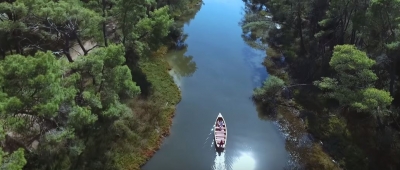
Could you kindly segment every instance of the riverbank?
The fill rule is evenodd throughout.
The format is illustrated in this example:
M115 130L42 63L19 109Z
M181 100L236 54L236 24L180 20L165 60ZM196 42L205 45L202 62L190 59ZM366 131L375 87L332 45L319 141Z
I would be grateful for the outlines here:
M283 63L277 64L282 61L278 58L282 57L272 48L270 46L267 52L267 56L264 61L263 64L266 68L270 76L267 80L272 78L271 76L276 77L283 80L281 87L275 88L278 89L270 92L274 93L275 97L270 97L266 100L263 96L261 100L256 99L261 117L266 117L271 120L278 122L281 130L285 135L286 141L286 148L290 153L293 160L289 166L294 167L300 167L308 169L341 169L334 161L323 149L322 142L316 141L314 139L310 133L309 121L305 115L314 112L309 110L298 102L304 103L304 100L308 100L310 98L305 96L300 96L299 88L289 90L288 87L289 87L297 82L288 74L288 65ZM277 86L275 82L270 81L270 82L264 84L262 88L268 89L268 87ZM254 95L266 95L264 94L258 94L256 90Z
M367 169L368 164L372 165L376 163L369 163L368 157L376 159L373 153L383 153L382 151L377 152L375 140L382 140L373 138L376 125L376 118L366 113L361 113L350 109L336 100L327 96L325 92L315 86L315 82L326 76L335 77L330 61L335 44L328 46L323 42L330 42L330 38L319 40L318 34L322 34L326 30L319 32L317 28L318 23L316 19L311 19L312 22L303 22L299 17L304 11L298 12L295 17L291 12L281 9L290 8L292 4L279 3L246 1L249 10L243 20L242 25L243 33L250 35L246 38L250 43L257 44L263 47L268 46L263 64L270 75L261 87L254 91L254 98L259 106L260 116L277 121L286 137L286 147L295 162L290 166L299 166L306 169ZM392 132L388 132L389 138L396 138ZM317 15L308 13L303 16ZM303 21L310 21L308 17ZM388 150L391 145L386 145ZM318 45L319 50L315 50ZM364 142L369 140L368 144Z
M390 57L392 50L398 50L398 46L384 46L377 47L376 43L388 44L385 38L372 40L376 35L371 33L376 32L376 21L380 22L381 18L370 19L374 15L379 16L376 9L379 5L372 3L364 4L361 10L356 4L348 5L327 4L309 5L312 1L281 3L277 1L247 1L249 9L242 27L245 33L251 34L248 39L268 46L267 55L264 64L271 75L262 88L255 91L255 96L268 117L276 118L288 135L287 147L299 164L306 169L395 169L400 166L400 161L394 158L399 157L400 153L399 132L399 91L395 87L399 87L399 83L394 79L398 74L394 71L399 62ZM342 9L352 9L341 11L343 17L334 17L330 15L333 11L337 12L338 7ZM366 11L371 15L359 15L352 11ZM381 27L378 32L388 32L387 28ZM305 135L291 139L298 132ZM362 71L368 72L368 76L362 77ZM391 16L396 10L388 11ZM346 24L336 24L344 20ZM311 142L302 143L299 139ZM375 91L371 95L367 95L371 91ZM386 64L383 60L391 61Z
M121 141L115 142L114 147L111 151L115 154L114 161L119 169L130 170L138 170L142 166L159 150L164 138L170 134L170 130L175 112L176 105L181 101L181 92L169 72L172 68L167 60L166 55L171 48L167 46L163 46L148 57L140 57L131 63L129 63L132 73L133 78L142 89L142 95L134 99L127 102L133 112L135 120L129 119L127 120L137 122L137 126L130 127L138 132L134 137L126 139L129 141ZM179 27L184 27L179 23L192 19L201 6L200 1L194 1L188 5L189 9L182 14L176 14L175 19ZM134 144L140 147L125 146ZM171 46L175 46L172 42ZM180 28L176 30L182 30ZM172 40L177 41L173 38Z
M295 80L291 78L288 72L288 67L287 63L281 63L280 56L271 46L267 51L267 56L262 64L265 65L270 77L275 76L283 81L284 84L276 91L272 92L275 96L266 100L263 99L255 101L258 106L260 117L265 117L270 120L276 121L279 125L281 130L285 135L286 141L286 148L290 153L293 162L290 162L290 168L302 168L316 170L325 169L336 170L341 169L334 161L323 149L322 142L315 140L310 132L308 119L304 116L312 112L298 102L303 102L308 99L310 99L300 95L299 88L290 90L286 88L291 85L295 84ZM260 95L255 90L255 96ZM268 83L270 88L273 83ZM287 90L281 90L282 88Z
M122 169L133 170L138 169L150 159L159 148L162 142L163 138L169 135L169 129L171 125L176 105L178 104L181 98L180 92L177 86L168 72L170 67L166 60L165 55L167 51L166 47L162 47L149 58L141 58L138 62L138 70L136 69L132 71L132 76L139 76L141 73L145 78L137 84L148 86L147 92L145 92L140 96L127 102L133 113L133 117L127 120L138 124L131 127L136 134L131 134L130 137L124 140L115 142L112 151L115 154L113 162L117 164L118 168ZM142 87L142 92L147 90Z
M118 1L96 3L76 1L57 1L50 3L41 3L31 6L23 3L9 2L0 3L3 8L1 20L5 22L17 22L21 25L32 25L32 23L40 23L36 28L12 28L7 25L2 25L4 38L9 43L0 43L1 67L22 70L17 76L10 70L2 71L0 77L3 89L1 103L3 112L8 113L0 115L0 128L9 136L1 137L1 156L6 164L0 166L7 169L67 169L139 169L159 147L163 138L168 135L175 108L181 97L179 89L168 72L170 68L166 60L167 47L159 47L163 45L172 46L178 42L182 44L184 40L180 17L191 17L201 5L198 0L189 0L146 2L133 3L129 1L117 0ZM18 81L22 91L15 92L13 81ZM42 9L50 9L50 14L46 15L41 12ZM16 7L27 12L8 10ZM58 21L47 21L49 15ZM8 135L8 132L19 132L19 135ZM9 33L21 29L15 36ZM16 101L17 105L11 106L10 101ZM26 63L33 65L33 67L26 67ZM12 20L13 15L21 16ZM25 152L17 149L24 148ZM61 30L56 32L51 30Z

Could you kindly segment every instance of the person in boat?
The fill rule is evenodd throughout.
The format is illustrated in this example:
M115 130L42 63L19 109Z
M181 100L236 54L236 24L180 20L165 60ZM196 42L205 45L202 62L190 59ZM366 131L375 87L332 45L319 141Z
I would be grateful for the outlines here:
M219 122L219 127L223 127L223 122L224 121L220 120L219 120L218 124Z
M221 146L225 143L224 142L222 139L219 143L220 147Z

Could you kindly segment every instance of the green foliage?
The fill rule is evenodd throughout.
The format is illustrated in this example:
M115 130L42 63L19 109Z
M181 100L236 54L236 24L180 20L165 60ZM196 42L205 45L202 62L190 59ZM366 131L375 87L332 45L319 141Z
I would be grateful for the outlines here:
M309 118L309 129L316 137L324 142L324 147L328 152L332 154L334 159L343 167L347 169L365 169L367 165L367 160L365 159L364 152L357 146L353 144L353 139L346 121L343 117L336 116L326 117L316 117L314 116Z
M108 47L99 49L91 53L86 57L78 59L72 66L72 69L78 71L74 74L80 74L80 84L85 84L86 80L91 80L91 85L78 87L79 88L84 88L82 92L83 98L84 98L90 101L90 106L93 107L103 108L99 105L107 106L118 101L119 99L117 95L125 95L132 97L140 93L140 88L132 80L132 76L129 68L125 65L124 48L122 45L109 45ZM103 101L101 103L97 100Z
M0 13L4 14L0 26L0 37L4 40L10 42L6 44L0 43L3 52L7 49L9 54L19 53L17 54L33 55L37 50L44 51L50 50L64 53L71 63L73 58L69 53L70 46L77 42L81 43L85 40L92 39L98 42L102 41L100 25L104 19L99 14L83 6L82 2L78 0L64 1L40 0L36 1L28 0L18 0L12 3L6 2L0 3ZM83 48L85 56L89 50ZM1 53L5 58L5 52Z
M39 117L42 119L50 119L55 117L58 115L59 107L63 104L72 104L76 91L73 87L65 87L63 84L63 74L65 62L58 60L49 52L48 53L40 52L31 57L27 57L19 55L10 55L4 60L0 62L0 80L1 86L6 97L1 99L2 111L1 118L6 119L6 127L15 129L16 130L26 130L30 125L22 122L29 121L26 119L15 119L18 114L26 114Z
M332 161L329 157L327 157L322 148L322 147L317 144L313 144L309 152L307 152L306 156L307 161L305 167L306 168L312 170L320 170L325 169L334 170L339 169Z
M320 88L324 90L332 90L328 94L328 96L336 99L344 106L350 106L361 111L370 111L378 109L383 109L391 103L393 99L388 92L376 89L372 87L377 78L376 74L370 69L376 62L367 57L365 52L361 52L351 45L339 45L335 47L333 55L329 64L337 72L337 78L322 78L322 81L316 81L315 84Z
M180 94L178 89L177 88L175 83L167 71L164 70L168 70L168 63L165 61L158 59L145 59L139 62L141 70L147 75L147 76L148 81L152 84L152 90L154 94L154 99L161 103L164 103L164 106L168 101L168 105L174 105L178 103L180 99Z
M20 148L20 149L17 150L10 154L6 153L0 148L0 169L3 170L22 170L25 165L27 162L24 156L24 150ZM3 141L4 139L5 131L4 131L2 122L0 120L0 141Z
M114 0L110 1L92 0L87 1L73 0L69 1L65 0L56 1L52 0L18 0L0 3L0 88L0 121L2 125L0 130L2 146L12 151L11 154L0 152L1 169L119 169L138 169L150 155L146 152L158 147L160 138L159 129L163 135L167 134L174 108L180 99L179 91L167 71L169 67L162 55L155 59L146 59L146 55L172 40L169 36L172 25L179 31L183 31L180 24L174 24L172 12L186 13L188 6L192 17L198 9L197 0L150 1L140 1ZM152 85L152 92L148 101L137 97L141 90L132 79L131 69L126 65L125 57L129 58L140 57L140 63L134 63L131 67L139 67L147 76ZM81 46L84 56L78 58L69 53L71 46ZM89 39L99 45L92 48L84 45ZM11 140L4 141L4 133L13 135L6 136ZM189 56L186 63L194 67ZM106 47L101 47L102 41L107 40ZM59 57L63 55L67 56L69 62ZM24 150L17 147L26 149L27 162L24 157ZM124 42L116 46L118 39ZM178 39L184 36L179 32ZM132 51L136 54L131 56Z
M170 16L169 14L169 10L168 6L166 6L155 10L154 12L150 12L150 14L149 18L151 18L151 20L143 20L143 25L149 33L150 35L149 39L150 43L150 48L154 50L159 48L163 43L163 42L159 40L167 36L169 32L169 28L172 26L173 21Z
M117 0L113 11L116 15L115 16L118 22L118 26L121 30L122 40L123 44L129 47L134 47L135 51L141 54L150 50L155 50L159 48L162 43L161 39L162 39L169 33L169 29L173 22L173 21L169 15L169 11L168 6L162 7L150 12L147 11L147 6L154 4L154 0L146 1Z
M301 159L311 166L305 169L334 169L330 167L321 165L325 163L322 151L326 152L336 160L343 169L398 169L400 162L391 158L400 156L399 142L391 134L399 132L399 101L400 94L398 77L400 61L398 57L400 50L399 46L400 20L400 1L396 0L353 1L345 0L319 1L307 1L251 0L246 2L246 15L244 19L257 15L264 15L267 11L272 17L272 22L281 24L279 28L264 26L255 27L254 32L265 30L269 32L266 44L260 44L281 52L287 62L282 66L268 57L264 62L270 75L280 76L282 72L289 73L292 82L308 84L312 82L321 90L318 90L311 86L304 86L298 88L300 96L295 97L297 103L305 109L304 113L315 112L315 120L307 119L307 123L311 134L324 143L322 149L316 149ZM265 36L253 34L252 44ZM292 104L293 100L287 101L280 99L285 105ZM248 31L247 27L242 31ZM268 7L264 11L263 7Z
M390 105L393 100L393 99L387 91L379 90L375 88L368 88L362 91L362 98L363 96L362 102L357 102L353 104L353 107L358 108L362 110L372 111L373 110L385 110L384 106L386 106Z
M154 57L140 59L139 64L140 70L147 76L147 80L151 83L151 95L145 102L135 99L137 100L130 101L129 107L134 111L134 116L125 116L114 123L112 127L123 140L116 141L112 146L112 151L113 155L111 158L115 163L116 167L122 169L139 169L139 166L145 162L147 157L151 155L160 143L160 135L165 135L169 133L169 128L171 124L171 118L174 113L175 105L179 102L181 98L179 90L172 78L167 71L168 64L162 56L152 56ZM135 146L131 144L135 142Z
M0 169L3 170L22 170L25 165L27 162L25 158L24 157L24 151L23 149L19 149L11 154L5 154L0 148Z
M39 165L43 167L50 167L54 168L67 167L85 150L85 143L79 139L91 131L83 130L87 128L98 128L96 122L99 116L103 117L103 121L107 118L111 122L121 116L130 113L130 109L120 102L121 97L133 97L140 93L140 89L132 80L130 69L125 65L124 50L123 45L111 45L105 48L101 48L71 64L67 64L66 60L57 60L55 56L50 53L37 52L35 56L29 57L18 55L7 56L5 60L0 62L0 80L5 98L1 100L2 111L1 118L5 120L7 129L28 135L37 135L40 130L49 130L44 136L37 151L39 155L59 155L51 158L51 163ZM38 162L49 161L50 157L41 157ZM32 123L39 123L39 129L32 128ZM56 127L48 123L54 123L61 126L68 125L64 128ZM65 71L72 71L72 75L66 76ZM65 149L65 145L70 146ZM38 118L39 122L35 122Z
M283 56L281 54L272 48L267 48L266 53L267 57L270 58L275 59L279 59Z
M268 101L275 98L276 94L281 91L285 84L283 80L275 76L271 75L263 82L263 86L260 88L256 88L253 93L253 94L256 99L260 99L262 100L267 99Z
M33 14L41 20L37 21L33 20L33 21L38 22L45 20L49 20L51 24L54 24L60 27L65 25L67 29L72 29L69 31L76 31L73 29L80 29L79 32L84 35L91 37L97 37L100 35L100 31L99 26L102 19L98 14L93 11L83 7L81 1L77 0L70 0L66 1L62 0L61 1L45 0L36 1L24 0L20 0L16 2L24 3ZM46 17L51 16L50 19Z

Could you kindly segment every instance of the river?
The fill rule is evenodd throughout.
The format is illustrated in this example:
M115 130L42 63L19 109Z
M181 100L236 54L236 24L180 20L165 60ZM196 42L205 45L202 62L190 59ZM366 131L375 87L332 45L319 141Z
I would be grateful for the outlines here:
M242 170L277 170L285 168L290 160L289 155L285 148L285 140L276 123L259 118L256 108L251 99L252 92L254 88L261 85L261 81L268 76L261 63L266 53L251 48L241 38L242 30L239 23L244 14L244 3L240 0L204 0L204 4L201 9L191 21L185 25L184 29L188 36L185 42L188 46L184 51L173 51L168 54L169 59L173 67L175 80L182 90L182 100L178 105L171 129L171 135L164 140L160 150L141 168L145 170L221 170L225 169ZM215 150L212 130L215 119L219 112L225 117L228 130L228 139L225 151L219 154Z

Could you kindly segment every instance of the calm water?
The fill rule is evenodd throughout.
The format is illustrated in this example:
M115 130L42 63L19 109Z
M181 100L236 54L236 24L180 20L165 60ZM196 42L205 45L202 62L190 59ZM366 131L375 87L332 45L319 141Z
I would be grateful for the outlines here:
M289 160L288 154L285 148L285 141L277 126L272 122L259 119L256 109L251 98L253 88L260 85L262 80L266 78L267 74L261 63L265 53L250 48L241 38L242 30L238 23L242 19L244 4L241 0L204 0L205 4L190 23L185 25L185 31L189 36L186 41L188 49L169 53L170 62L174 65L175 79L182 91L182 100L178 106L171 131L171 135L165 139L161 148L154 156L142 169L147 170L207 170L211 169L256 170L276 170L283 169ZM220 111L226 120L228 131L227 147L223 153L218 154L214 148L212 130L214 121Z

